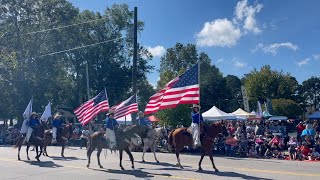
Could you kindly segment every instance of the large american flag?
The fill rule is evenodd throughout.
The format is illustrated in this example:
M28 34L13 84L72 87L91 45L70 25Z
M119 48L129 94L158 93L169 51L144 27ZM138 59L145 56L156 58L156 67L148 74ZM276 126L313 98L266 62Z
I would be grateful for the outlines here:
M91 99L86 102L79 107L75 110L74 111L79 121L82 125L86 125L88 123L98 114L102 112L107 111L109 110L109 106L108 101L106 90L103 91L98 94L98 95Z
M145 109L145 114L149 114L157 112L158 110L176 107L178 104L199 104L199 94L200 96L199 89L200 91L199 84L199 65L197 64L183 74L169 82L164 89L162 89L152 96L151 96L148 104Z
M114 112L114 118L117 119L125 116L132 113L137 112L138 112L137 96L135 95L132 96L126 100L115 106L110 109L110 110Z

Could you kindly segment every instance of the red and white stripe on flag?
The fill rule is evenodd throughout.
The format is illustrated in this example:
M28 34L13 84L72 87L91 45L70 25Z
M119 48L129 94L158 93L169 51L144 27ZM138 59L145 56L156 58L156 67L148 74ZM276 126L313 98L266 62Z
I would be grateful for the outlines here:
M138 112L138 107L136 95L134 95L132 96L126 100L122 102L116 106L111 108L114 113L114 118L117 119L125 116L132 113L137 112Z
M79 121L82 125L86 125L88 123L97 115L102 112L108 111L109 109L108 99L105 91L102 91L95 97L86 102L79 107L75 110L74 111Z
M145 109L145 114L151 114L157 112L158 110L176 107L178 104L195 104L199 103L200 90L199 83L198 68L198 64L197 64L180 76L174 79L168 83L164 89L162 89L152 96L151 96L148 104Z

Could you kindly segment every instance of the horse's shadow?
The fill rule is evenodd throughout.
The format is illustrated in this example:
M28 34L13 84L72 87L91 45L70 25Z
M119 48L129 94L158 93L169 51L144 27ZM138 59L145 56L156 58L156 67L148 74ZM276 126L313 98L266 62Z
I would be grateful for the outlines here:
M179 167L175 164L168 163L164 162L158 162L160 163L154 162L148 162L134 161L142 164L154 165L157 166L172 167L177 167L177 168ZM190 166L183 166L186 167L192 167Z
M52 161L39 161L41 162L35 161L22 161L29 164L35 166L50 168L55 168L64 167L60 165L55 163Z
M75 160L86 160L86 159L74 157L70 156L72 157L68 157L54 156L50 156L48 157L54 160L70 161Z
M233 178L238 178L254 180L272 180L274 179L263 178L252 176L247 175L238 173L236 172L230 172L226 171L222 172L218 172L205 170L197 170L196 172L203 174L216 175L216 176Z
M170 178L171 174L161 174L151 173L144 171L140 170L142 169L127 170L123 170L107 169L99 169L89 168L96 171L99 171L113 174L126 175L130 175L135 177L136 178L154 178L156 176L160 176Z

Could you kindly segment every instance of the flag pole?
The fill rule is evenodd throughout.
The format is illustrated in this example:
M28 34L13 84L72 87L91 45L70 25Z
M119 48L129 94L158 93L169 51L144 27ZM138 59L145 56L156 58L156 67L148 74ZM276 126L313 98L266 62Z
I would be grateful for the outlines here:
M198 133L198 139L200 142L200 127L201 118L201 114L200 110L201 112L200 97L201 97L200 90L200 83L201 85L200 80L200 60L199 58L198 67L198 77L199 91L199 107L200 105L199 112L199 118Z

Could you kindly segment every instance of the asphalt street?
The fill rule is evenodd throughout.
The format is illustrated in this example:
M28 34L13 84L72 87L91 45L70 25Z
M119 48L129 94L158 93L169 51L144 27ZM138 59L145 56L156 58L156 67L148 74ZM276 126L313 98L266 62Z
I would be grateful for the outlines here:
M5 180L9 179L26 180L74 180L107 179L123 179L127 180L134 179L171 179L194 180L202 179L206 180L213 179L290 179L320 179L320 162L304 162L268 159L235 158L221 157L214 157L215 163L220 172L215 173L207 156L203 161L203 171L197 171L198 167L199 155L189 155L185 154L181 155L181 162L185 168L181 169L176 166L176 159L174 154L166 153L157 153L160 163L156 163L152 153L147 153L145 157L146 163L141 162L142 153L134 153L135 163L135 169L131 169L131 165L128 156L124 154L123 165L126 170L121 170L119 166L119 158L118 154L111 154L111 151L101 153L101 163L104 168L99 168L97 164L96 152L93 153L90 169L86 167L87 162L86 151L75 147L70 147L65 150L65 158L60 157L60 147L49 147L48 150L49 157L40 156L41 163L35 160L35 151L29 152L31 160L27 160L25 149L27 148L22 146L21 155L21 161L17 161L17 150L10 147L0 147L0 179Z

